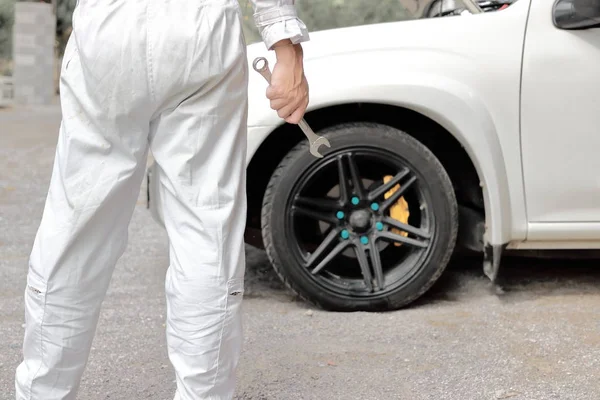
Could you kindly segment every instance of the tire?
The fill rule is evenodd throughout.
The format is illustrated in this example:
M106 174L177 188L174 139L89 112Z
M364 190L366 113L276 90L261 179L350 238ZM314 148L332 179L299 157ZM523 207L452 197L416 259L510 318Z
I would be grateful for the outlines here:
M269 182L262 204L262 232L267 254L274 268L286 286L301 298L325 310L338 311L385 311L399 309L413 302L431 288L444 271L454 250L458 227L457 204L452 184L442 165L429 149L408 134L392 127L370 123L354 123L335 126L319 133L329 139L332 148L320 147L323 158L315 158L309 152L308 142L303 141L294 147L279 164ZM375 197L375 189L384 185L382 175L400 177L408 169L407 175L399 180L410 216L405 222L419 231L413 235L399 229L383 210L386 204L383 194L373 201L367 199L367 192ZM352 182L352 164L361 180ZM337 195L323 194L337 188ZM339 246L347 246L339 253L334 253ZM355 195L362 184L362 196ZM329 260L327 254L338 254ZM412 244L405 243L412 238Z

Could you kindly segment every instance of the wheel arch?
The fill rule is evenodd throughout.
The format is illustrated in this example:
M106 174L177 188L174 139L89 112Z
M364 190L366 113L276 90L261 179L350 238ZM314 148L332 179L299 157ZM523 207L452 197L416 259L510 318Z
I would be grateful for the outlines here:
M342 123L361 122L373 122L388 125L402 130L419 140L436 155L450 175L460 205L481 213L489 230L473 240L502 243L508 241L506 221L510 221L510 215L506 177L502 172L505 168L492 153L499 151L498 139L483 142L490 146L496 143L498 148L482 146L480 138L474 142L454 124L446 117L439 115L434 110L388 103L374 102L350 102L342 104L329 104L310 110L304 117L315 131ZM298 127L283 123L264 133L264 137L252 148L247 170L248 178L248 215L246 237L248 243L258 247L263 247L260 231L260 216L263 197L271 175L281 160L300 141L305 139ZM497 193L503 194L504 198L500 197Z

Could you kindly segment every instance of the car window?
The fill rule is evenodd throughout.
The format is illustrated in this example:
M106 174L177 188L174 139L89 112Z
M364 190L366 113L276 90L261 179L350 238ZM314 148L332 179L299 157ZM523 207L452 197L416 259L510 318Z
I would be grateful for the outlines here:
M424 12L424 16L430 18L447 16L454 15L459 15L463 13L468 11L462 2L455 0L434 0Z

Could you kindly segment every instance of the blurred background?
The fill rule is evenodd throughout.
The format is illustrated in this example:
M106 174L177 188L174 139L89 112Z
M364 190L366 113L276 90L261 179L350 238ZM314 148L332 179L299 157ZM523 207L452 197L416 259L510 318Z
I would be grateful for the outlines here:
M296 5L301 18L307 25L310 31L373 23L396 21L413 18L415 11L419 9L417 0L379 0L375 3L370 1L360 0L297 0ZM52 7L56 22L55 29L56 35L53 45L55 60L51 68L55 81L55 90L58 90L58 71L65 46L71 31L71 19L77 0L42 0L32 1L0 0L0 77L8 77L13 75L14 64L13 44L13 28L15 21L15 11L17 3L45 3ZM261 39L254 25L252 16L253 12L250 0L238 0L243 13L244 33L248 44L255 43Z

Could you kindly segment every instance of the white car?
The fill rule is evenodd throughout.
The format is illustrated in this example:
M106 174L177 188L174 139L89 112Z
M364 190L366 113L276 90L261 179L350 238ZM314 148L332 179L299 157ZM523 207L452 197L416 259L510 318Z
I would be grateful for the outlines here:
M264 94L267 84L259 74L251 70L248 145L248 199L247 242L265 249L275 269L291 290L303 298L326 309L342 311L396 309L411 303L434 285L455 251L465 248L483 253L485 273L495 281L503 250L596 249L600 247L600 0L518 0L502 10L441 18L429 18L345 28L311 33L311 41L304 45L306 72L310 87L310 106L305 118L315 131L329 139L332 148L322 147L323 159L310 155L307 140L297 126L285 124L269 106ZM154 165L149 173L150 208L157 221L162 222L159 191L151 178ZM261 43L248 46L249 67L257 56L266 56L272 66L274 60Z

